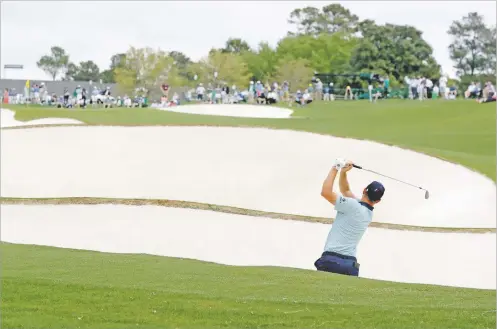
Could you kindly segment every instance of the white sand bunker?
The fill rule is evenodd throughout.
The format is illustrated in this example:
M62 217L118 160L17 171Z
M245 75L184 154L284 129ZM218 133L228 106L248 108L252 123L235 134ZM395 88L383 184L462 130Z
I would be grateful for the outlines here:
M15 243L32 244L119 253L141 253L197 259L231 265L247 265L278 266L313 269L313 262L320 256L330 225L241 216L204 211L146 206L140 207L118 206L7 206L3 205L1 226L2 241ZM496 263L495 234L446 234L386 230L370 228L359 246L358 259L361 264L360 277L411 283L421 283L489 289L496 289Z
M413 152L371 142L337 138L307 133L279 130L239 128L189 127L86 127L61 127L2 131L1 188L3 197L90 197L167 199L209 203L265 211L325 217L333 217L335 213L331 205L320 196L322 183L336 157L347 157L366 167L426 188L430 191L430 200L425 200L423 191L359 170L353 170L349 176L353 191L358 195L371 180L381 180L386 186L385 198L375 209L374 221L378 222L437 227L471 227L496 228L496 187L493 181L461 166Z
M180 113L193 114L209 115L222 116L239 117L262 118L290 118L293 112L292 110L270 106L264 106L233 104L198 104L194 105L184 105L164 108L160 107L156 107L156 109Z
M63 124L83 124L83 122L76 120L72 119L60 118L47 118L34 120L25 122L16 120L14 117L16 112L6 109L1 108L0 113L0 128L9 127L25 126L40 125Z

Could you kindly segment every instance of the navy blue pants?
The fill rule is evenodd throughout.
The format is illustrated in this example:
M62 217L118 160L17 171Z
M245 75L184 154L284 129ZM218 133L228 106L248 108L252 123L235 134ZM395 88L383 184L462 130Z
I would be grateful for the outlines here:
M320 258L315 261L314 265L318 271L322 271L345 275L355 276L359 276L359 266L360 266L355 257L342 255L336 253L330 252L324 252Z

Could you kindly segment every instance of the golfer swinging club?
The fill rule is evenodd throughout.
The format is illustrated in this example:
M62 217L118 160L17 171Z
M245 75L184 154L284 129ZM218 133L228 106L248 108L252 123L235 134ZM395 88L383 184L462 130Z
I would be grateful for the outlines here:
M314 264L318 271L323 271L346 275L359 276L359 264L356 258L357 246L366 230L369 224L372 220L374 205L380 201L385 191L384 187L380 182L374 181L367 186L363 191L361 199L357 199L351 191L347 178L347 172L353 168L353 163L349 161L346 162L342 159L336 159L333 167L329 173L323 184L321 195L328 201L335 206L337 213L335 220L328 235L324 250L321 256ZM337 194L333 188L335 179L340 169L339 184L340 191L342 195Z

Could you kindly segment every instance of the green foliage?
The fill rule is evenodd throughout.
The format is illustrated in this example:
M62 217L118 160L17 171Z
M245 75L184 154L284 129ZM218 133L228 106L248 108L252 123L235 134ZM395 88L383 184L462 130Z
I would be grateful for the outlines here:
M188 66L192 63L191 59L184 54L184 53L177 51L171 51L170 53L169 51L169 56L173 58L174 62L172 63L177 67L178 73L181 77L187 79L192 80L193 76L189 75L188 72Z
M422 37L422 32L411 26L403 26L388 24L382 26L376 25L370 21L368 21L358 27L363 38L359 42L358 46L354 49L351 61L353 68L357 71L365 70L393 76L397 81L402 80L404 76L420 75L437 79L440 75L440 67L432 55L433 51L431 47Z
M149 93L153 90L157 90L163 82L172 85L177 85L184 81L179 75L178 67L174 63L174 58L170 56L165 52L161 50L154 50L150 48L137 48L131 47L127 53L125 61L118 66L115 70L115 80L119 85L123 92L132 93L138 88L144 88Z
M291 91L303 90L308 86L309 82L309 77L313 75L313 70L310 66L310 61L302 58L294 59L290 57L285 57L280 60L278 64L278 69L276 73L276 77L280 82L288 81Z
M239 54L251 50L250 47L247 42L239 38L231 38L226 41L225 47L221 50L222 52L231 53L235 53Z
M325 6L320 10L316 8L312 7L299 8L294 10L290 13L289 23L295 26L297 32L289 32L290 35L318 35L322 33L326 33L345 32L350 33L354 32L359 21L359 18L340 4L332 4Z
M53 81L55 81L58 75L65 69L66 69L69 63L69 57L66 53L64 49L58 46L51 47L51 51L50 55L43 55L37 63L37 66L52 77Z
M94 62L90 60L91 61L86 61L82 62L78 65L71 63L68 64L66 74L64 80L88 81L98 81L101 77L99 68Z
M242 57L247 64L247 68L251 74L251 80L259 80L265 82L270 80L274 78L276 73L278 69L278 62L281 55L266 42L261 42L258 47L257 51L246 51L242 53Z
M496 28L486 26L481 15L475 12L471 12L459 21L454 21L449 28L448 33L453 40L449 47L450 57L454 62L458 75L492 74L496 75Z
M349 36L343 33L339 33L327 34L323 33L316 36L307 35L289 36L281 40L278 44L276 50L280 58L285 57L296 59L304 59L310 62L307 64L315 71L322 73L344 73L350 70L351 53L356 46L358 42L357 38Z
M249 80L250 76L247 65L241 54L223 52L219 50L214 50L210 52L209 56L203 59L197 64L193 70L198 76L200 81L213 85L228 84L230 87L233 83L238 86L245 86ZM217 77L214 75L217 71Z

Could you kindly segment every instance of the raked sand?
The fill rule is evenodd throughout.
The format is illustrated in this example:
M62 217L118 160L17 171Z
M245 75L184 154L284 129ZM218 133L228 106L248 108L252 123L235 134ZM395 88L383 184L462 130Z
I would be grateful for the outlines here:
M372 180L381 180L387 188L384 199L375 209L374 221L378 222L437 227L473 227L496 228L496 187L493 181L464 167L410 151L371 142L345 139L300 132L264 129L197 127L88 127L82 126L5 130L1 131L1 189L3 197L97 197L120 198L151 198L193 201L274 212L325 217L334 217L335 211L320 195L321 185L336 157L348 158L365 167L422 186L430 191L430 200L425 200L423 191L359 170L350 171L349 178L354 192L358 194ZM419 244L423 244L425 239L419 239Z
M231 265L250 265L294 267L315 270L312 263L321 253L330 225L260 218L204 211L147 206L114 206L110 205L88 206L14 206L3 205L1 211L1 240L5 242L40 245L118 253L140 253L197 259ZM488 289L496 289L496 234L467 234L412 232L369 228L358 248L358 259L361 265L360 277L411 283L426 283L442 285Z
M25 122L19 121L14 118L15 114L13 111L6 109L2 108L0 111L0 128L9 127L27 126L40 125L67 124L83 124L82 122L77 120L64 118L47 118L34 120Z
M193 105L184 105L169 107L152 107L161 110L179 113L189 114L222 116L239 117L262 118L290 118L293 112L292 110L277 107L260 105L236 104L197 104Z

